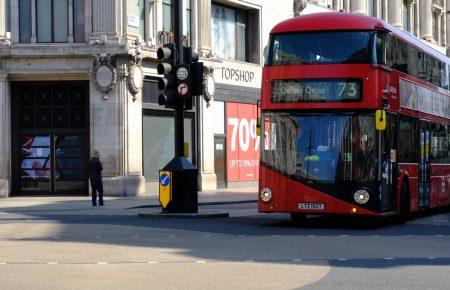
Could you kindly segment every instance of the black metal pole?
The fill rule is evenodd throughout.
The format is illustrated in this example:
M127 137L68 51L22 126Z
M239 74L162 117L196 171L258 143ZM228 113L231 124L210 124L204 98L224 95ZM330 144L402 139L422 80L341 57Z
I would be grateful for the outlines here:
M183 64L184 60L183 51L183 0L174 0L174 32L175 44L178 54L178 58L176 62L179 65ZM184 100L180 98L176 98L175 118L175 131L174 129L175 137L175 156L180 157L184 156Z

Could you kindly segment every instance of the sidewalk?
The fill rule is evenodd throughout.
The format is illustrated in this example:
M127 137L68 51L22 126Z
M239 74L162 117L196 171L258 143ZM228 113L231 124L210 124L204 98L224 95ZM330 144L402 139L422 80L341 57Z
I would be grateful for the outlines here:
M16 197L0 199L0 211L34 212L39 211L59 212L68 211L92 210L90 199L88 196L27 196L25 197ZM211 191L199 192L199 205L210 204L227 204L253 202L257 201L257 188L242 188L240 189L234 188L232 189L223 189ZM105 197L105 207L101 209L119 213L121 211L150 207L156 209L159 204L158 196L136 196L134 197Z

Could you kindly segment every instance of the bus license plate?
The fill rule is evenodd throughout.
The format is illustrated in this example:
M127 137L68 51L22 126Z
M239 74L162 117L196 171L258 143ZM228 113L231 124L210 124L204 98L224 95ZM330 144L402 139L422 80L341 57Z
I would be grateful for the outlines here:
M299 203L298 206L299 209L316 210L324 210L325 205L323 204L325 203Z

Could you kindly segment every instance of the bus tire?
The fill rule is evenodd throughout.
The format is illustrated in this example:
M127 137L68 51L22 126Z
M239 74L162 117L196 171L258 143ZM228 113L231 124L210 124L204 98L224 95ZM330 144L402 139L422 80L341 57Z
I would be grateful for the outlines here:
M405 179L402 183L401 189L400 192L400 200L399 213L397 219L398 223L400 224L404 224L407 220L409 218L410 212L410 193L409 184L407 180Z
M306 214L304 213L295 212L291 212L290 214L291 220L293 223L298 224L303 222L306 218Z

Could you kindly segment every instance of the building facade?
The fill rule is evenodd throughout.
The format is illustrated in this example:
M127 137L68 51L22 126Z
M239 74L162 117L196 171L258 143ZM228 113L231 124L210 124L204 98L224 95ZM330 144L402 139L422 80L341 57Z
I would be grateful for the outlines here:
M173 41L173 0L0 0L0 197L35 194L89 194L86 164L93 150L99 150L104 166L104 194L119 196L157 194L159 170L174 156L174 131L173 112L157 104L158 95L156 50L159 46ZM449 40L446 13L450 1L417 0L413 1L360 0L356 1L245 0L183 0L185 12L183 16L185 43L195 48L215 82L215 97L197 98L192 109L185 113L185 140L188 144L188 157L198 168L200 190L207 190L225 187L257 185L260 140L256 133L256 118L264 50L272 27L282 20L301 14L337 10L368 14L384 19L398 27L404 28L444 53Z

